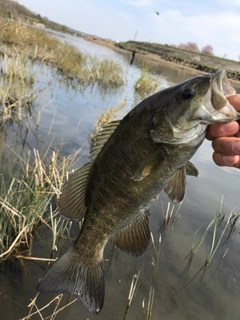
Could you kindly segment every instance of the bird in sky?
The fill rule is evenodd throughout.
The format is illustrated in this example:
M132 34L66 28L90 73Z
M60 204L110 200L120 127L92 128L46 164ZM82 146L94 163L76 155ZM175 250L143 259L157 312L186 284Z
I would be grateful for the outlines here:
M159 15L159 12L155 11L156 14Z

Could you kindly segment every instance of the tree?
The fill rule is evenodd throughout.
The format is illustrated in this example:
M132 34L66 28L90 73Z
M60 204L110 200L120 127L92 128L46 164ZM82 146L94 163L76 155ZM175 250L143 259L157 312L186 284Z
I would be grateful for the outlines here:
M178 45L178 49L179 48L195 52L200 52L200 51L196 43L192 42L189 42L185 43L181 43Z
M214 55L213 51L213 47L211 45L207 45L203 47L201 53L209 55Z

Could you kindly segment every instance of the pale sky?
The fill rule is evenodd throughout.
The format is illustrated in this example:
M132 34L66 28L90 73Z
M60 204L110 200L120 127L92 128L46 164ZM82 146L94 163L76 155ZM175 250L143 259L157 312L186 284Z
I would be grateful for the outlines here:
M105 38L121 41L133 40L135 36L137 41L149 41L164 44L173 44L178 45L179 43L194 42L202 49L205 45L210 44L214 49L214 54L223 57L225 54L229 59L233 59L239 61L240 53L240 0L180 0L176 1L172 0L19 0L18 2L24 5L34 12L45 16L54 21L68 26L77 30L96 35ZM154 12L159 12L159 16Z

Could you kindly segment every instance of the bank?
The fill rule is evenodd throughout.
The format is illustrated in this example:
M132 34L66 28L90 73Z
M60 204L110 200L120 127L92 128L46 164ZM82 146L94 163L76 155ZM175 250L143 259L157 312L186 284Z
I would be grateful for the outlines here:
M135 49L136 55L147 61L151 61L160 62L165 61L177 67L182 67L198 71L198 73L211 73L217 70L221 69L225 69L229 78L236 81L240 81L240 63L232 60L204 54L189 51L165 45L157 44L146 42L133 41L123 42L114 42L109 40L86 37L85 40L92 41L98 44L106 46L116 51L129 55Z

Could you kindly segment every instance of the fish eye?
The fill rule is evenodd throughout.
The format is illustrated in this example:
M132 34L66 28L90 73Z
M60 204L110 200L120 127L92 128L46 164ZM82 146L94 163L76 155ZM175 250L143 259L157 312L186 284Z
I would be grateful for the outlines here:
M182 93L182 97L185 99L191 99L195 94L195 90L192 88L186 88Z

